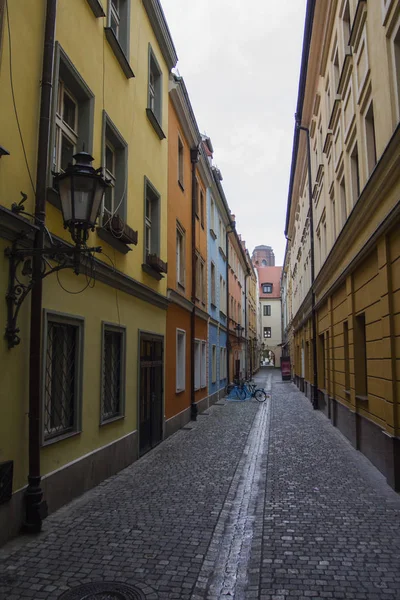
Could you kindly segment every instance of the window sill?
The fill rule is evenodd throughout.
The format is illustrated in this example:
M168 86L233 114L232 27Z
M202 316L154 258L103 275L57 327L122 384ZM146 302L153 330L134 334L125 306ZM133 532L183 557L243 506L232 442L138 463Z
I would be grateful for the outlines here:
M202 222L201 225L202 229L204 230L205 229L204 222Z
M127 79L135 77L134 73L131 67L123 49L120 44L111 27L104 27L106 37Z
M219 246L219 253L220 253L224 260L225 262L226 260L226 256L221 246Z
M220 316L224 317L225 318L227 317L226 313L222 310L220 310Z
M58 436L55 435L54 437L44 440L42 444L42 447L48 446L62 441L66 439L68 439L72 437L75 437L81 434L81 433L80 429L79 431L73 431L67 432Z
M142 270L150 276L159 281L164 278L163 277L163 276L154 269L147 264L143 262L142 266Z
M102 420L99 425L101 427L115 422L124 420L125 419L125 415L115 415L115 416Z
M217 239L217 235L216 234L212 228L210 228L210 231L209 229L211 237L215 240Z
M185 285L181 283L178 280L177 285L179 290L184 291L185 291Z
M343 391L345 394L345 395L349 396L351 395L351 391L349 390L343 389Z
M212 308L213 307L215 310L217 307L217 306L215 302L211 301L210 303Z
M98 0L87 0L88 3L90 7L96 18L105 17L106 15L102 6L101 2Z
M185 188L184 187L183 183L179 180L178 179L178 184L182 191L184 191Z
M355 396L356 400L358 400L362 402L368 402L368 396L358 395Z
M160 140L162 140L166 138L166 136L163 131L156 116L153 111L149 108L146 108L146 112L148 119L152 125Z
M115 237L106 229L102 227L98 227L96 230L98 237L107 243L116 250L123 254L127 254L128 252L132 250L129 246Z
M183 389L176 389L176 393L175 391L176 394L180 394L184 392L185 390L185 388L181 388Z

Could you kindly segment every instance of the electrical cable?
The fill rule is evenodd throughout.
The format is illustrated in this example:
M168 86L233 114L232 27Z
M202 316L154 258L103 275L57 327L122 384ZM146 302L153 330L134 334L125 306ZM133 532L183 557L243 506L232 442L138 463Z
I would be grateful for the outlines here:
M26 166L33 191L36 196L36 192L28 161L25 146L23 139L22 132L19 120L16 102L13 82L12 67L12 49L11 32L9 15L9 11L8 0L6 0L5 4L6 8L7 18L8 38L9 52L9 61L10 83L13 103L14 111L22 147Z

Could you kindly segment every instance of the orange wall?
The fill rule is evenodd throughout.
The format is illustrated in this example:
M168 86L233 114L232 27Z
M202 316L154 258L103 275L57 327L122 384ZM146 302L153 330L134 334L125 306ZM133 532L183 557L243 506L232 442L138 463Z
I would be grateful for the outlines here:
M191 388L190 373L190 322L191 316L189 312L175 304L171 303L168 308L167 315L166 340L166 354L165 397L165 414L168 419L184 410L190 406L190 392ZM186 371L185 390L176 394L176 329L178 328L186 331Z
M167 236L168 270L167 288L177 290L176 277L176 224L177 218L186 232L185 241L186 245L185 252L186 256L185 265L185 290L180 285L178 291L189 300L191 296L191 274L192 270L191 261L191 172L190 147L180 127L174 107L170 99L169 102L168 139L168 232ZM178 183L178 134L184 147L184 166L183 171L184 191Z

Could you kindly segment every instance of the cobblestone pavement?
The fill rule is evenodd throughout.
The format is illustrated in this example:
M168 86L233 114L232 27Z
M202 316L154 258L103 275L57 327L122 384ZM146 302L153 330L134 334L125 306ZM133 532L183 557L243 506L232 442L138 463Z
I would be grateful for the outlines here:
M213 600L220 598L273 600L321 598L388 599L400 600L400 496L394 493L371 464L348 443L291 383L282 383L278 374L265 369L258 378L268 390L272 385L272 401L261 405L254 401L218 403L201 415L193 426L180 431L130 467L49 517L40 536L35 538L20 538L0 549L0 600L57 599L66 591L83 583L113 581L137 586L146 599Z

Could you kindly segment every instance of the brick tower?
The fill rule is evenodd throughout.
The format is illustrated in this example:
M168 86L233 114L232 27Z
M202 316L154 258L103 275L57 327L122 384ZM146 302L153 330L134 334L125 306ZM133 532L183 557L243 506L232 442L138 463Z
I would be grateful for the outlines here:
M253 251L252 258L252 262L255 267L275 266L275 256L272 247L264 245L260 245L255 247Z

